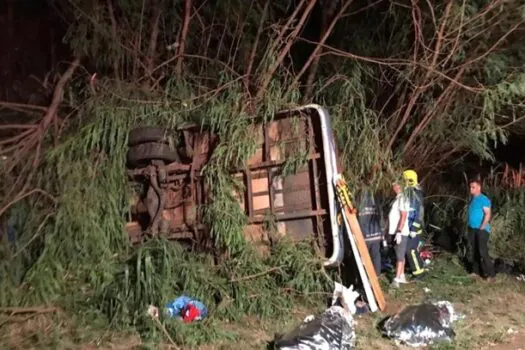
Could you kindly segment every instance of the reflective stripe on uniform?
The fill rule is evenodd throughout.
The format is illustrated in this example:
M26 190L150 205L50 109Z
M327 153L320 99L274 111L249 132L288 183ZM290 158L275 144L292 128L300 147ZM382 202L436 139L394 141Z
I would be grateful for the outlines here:
M361 216L377 215L377 209L374 207L366 207L360 210L358 215Z
M419 267L419 262L417 258L417 254L416 250L411 250L410 255L414 263L415 269L416 270L412 272L413 275L417 275L421 274L426 271L420 266Z

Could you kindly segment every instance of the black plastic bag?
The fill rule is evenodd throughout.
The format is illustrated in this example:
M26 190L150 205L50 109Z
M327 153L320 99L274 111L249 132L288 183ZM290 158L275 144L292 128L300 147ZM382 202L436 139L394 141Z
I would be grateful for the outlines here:
M316 317L311 316L306 318L304 322L292 331L282 336L277 337L275 341L275 348L283 350L304 350L308 349L315 350L349 350L354 349L355 343L355 333L353 327L353 319L351 313L339 306L332 306Z
M451 327L453 322L460 317L455 313L452 304L445 301L408 306L397 314L389 318L384 324L384 332L386 336L404 344L411 346L423 346L438 342L451 342L456 335Z

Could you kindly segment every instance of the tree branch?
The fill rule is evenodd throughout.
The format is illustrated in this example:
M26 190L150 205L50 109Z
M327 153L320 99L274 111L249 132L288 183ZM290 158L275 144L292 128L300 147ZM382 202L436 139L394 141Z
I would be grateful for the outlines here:
M445 90L441 94L435 104L435 107L426 114L411 134L407 142L404 147L403 153L406 153L409 148L416 138L424 129L428 125L432 119L433 114L438 107L442 106L446 97L450 97L449 94L451 94L453 90L453 85L449 84ZM463 66L458 72L455 77L455 79L459 79L463 74L465 69Z
M37 314L46 313L50 313L59 312L60 310L59 308L53 307L42 306L40 307L8 307L0 308L0 313L8 313L12 315L24 313L39 313Z
M266 0L263 11L256 36L255 40L250 53L248 60L245 77L245 88L248 92L249 90L251 74L256 56L257 49L264 26L265 21L267 16L270 0Z
M304 74L315 60L316 66L320 58L319 52L323 50L323 45L331 34L336 24L342 16L348 7L352 4L354 0L347 0L343 5L337 14L332 19L327 29L323 28L321 38L319 42L316 46L314 50L307 61L299 72L290 86L290 89L293 89L298 83ZM307 86L312 86L315 75L317 69L312 69L310 76L307 83ZM308 98L308 93L306 93L304 98Z
M112 5L112 0L107 0L107 3L108 9L111 25L111 32L113 41L113 45L119 42L119 39L117 33L117 22L115 18L113 4ZM119 61L118 56L113 58L113 63L112 61L115 78L118 84L120 80L120 72Z
M262 272L256 274L235 278L230 279L230 282L234 283L237 282L245 281L253 279L264 276L273 272L281 270L283 266L278 266L280 267L276 267L270 268Z
M4 101L0 101L0 107L2 107L12 109L22 109L37 110L42 112L46 112L47 111L47 107L35 105L20 103L10 102Z
M273 65L269 69L263 77L258 91L256 95L256 100L260 100L266 92L267 88L271 81L275 72L282 62L288 53L297 36L299 32L303 27L305 22L315 5L317 0L310 0L303 14L295 28L289 37L285 46L280 53Z
M436 69L419 62L413 62L412 60L402 59L396 59L384 58L361 56L324 44L323 47L328 50L324 51L323 55L332 55L346 58L355 59L360 61L367 62L389 67L390 68L396 70L397 67L417 66L429 71L446 80L451 81L455 85L461 88L474 93L479 93L485 90L481 87L475 87L466 85L458 81L454 81L453 78L442 72ZM305 38L299 37L299 40L310 43L317 44L317 42Z
M5 205L0 209L0 217L13 205L23 199L35 193L38 193L43 195L47 197L52 200L55 204L57 203L56 199L48 193L39 188L35 188L35 189L29 191L25 193L19 195L14 199Z
M148 78L153 79L152 73L154 66L155 58L156 54L158 37L159 33L159 25L162 7L161 7L156 0L152 5L153 9L153 14L151 18L151 22L150 26L151 28L151 32L147 54L146 63L146 74Z
M177 76L181 77L182 71L182 65L184 56L186 39L187 39L189 24L191 16L192 4L192 0L185 0L185 4L184 15L183 25L179 42L178 58L175 71Z
M426 72L421 85L416 88L413 94L410 99L402 119L399 123L387 146L387 150L391 150L400 132L405 126L417 101L419 97L427 88L431 84L427 84L427 87L421 87L427 82L431 75L432 72L429 68ZM434 53L430 66L432 70L436 69L436 65L438 57L440 53L443 42L443 36L445 28L450 12L453 2L450 0L445 9L445 12L438 32L435 46Z

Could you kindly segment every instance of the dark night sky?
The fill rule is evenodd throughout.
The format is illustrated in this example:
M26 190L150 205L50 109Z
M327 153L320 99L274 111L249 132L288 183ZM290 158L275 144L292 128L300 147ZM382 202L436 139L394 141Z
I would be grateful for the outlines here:
M41 79L56 66L60 60L69 58L69 51L62 41L62 37L65 32L65 27L51 9L47 0L0 0L0 31L1 35L0 46L0 98L4 100L18 100L18 102L25 102L22 95L31 94L35 86L35 80L29 77L32 75Z

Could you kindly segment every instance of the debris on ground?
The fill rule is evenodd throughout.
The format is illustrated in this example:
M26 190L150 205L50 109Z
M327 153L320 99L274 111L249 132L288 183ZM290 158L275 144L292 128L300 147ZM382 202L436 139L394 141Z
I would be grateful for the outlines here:
M193 299L185 295L183 295L166 305L166 312L169 317L175 317L182 320L187 323L195 321L204 319L208 315L208 311L206 307L203 303L198 300Z
M176 318L183 321L187 323L204 319L208 315L208 311L206 307L203 303L198 300L193 299L185 295L182 295L166 305L165 312L166 316L172 318ZM149 305L147 313L151 318L158 319L159 317L159 308L153 305Z
M356 315L360 315L369 313L370 312L370 308L368 304L363 300L357 300L355 304L356 308Z
M150 317L154 319L158 319L159 317L159 312L158 307L157 307L153 305L149 305L147 312L147 313Z
M431 264L433 257L433 255L431 251L425 248L422 248L419 254L423 262L424 262L425 266L429 266Z
M306 349L317 350L329 350L342 349L347 350L354 349L355 343L355 338L354 323L352 315L356 312L355 300L359 297L359 293L353 291L353 287L347 288L337 283L333 294L335 299L332 299L332 306L324 311L321 315L317 316L310 315L304 319L303 323L287 334L276 336L275 345L275 349L286 350L302 350Z
M356 314L356 309L355 300L359 298L360 296L358 292L353 290L353 284L349 287L344 287L342 284L335 282L334 290L332 296L332 306L337 305L338 301L344 303L342 307L348 310L352 314Z
M408 306L395 315L388 318L384 324L383 329L384 334L398 343L402 343L411 346L416 347L429 345L436 342L451 342L455 336L455 333L451 327L454 322L462 317L455 312L452 304L446 300L433 303L427 303Z

